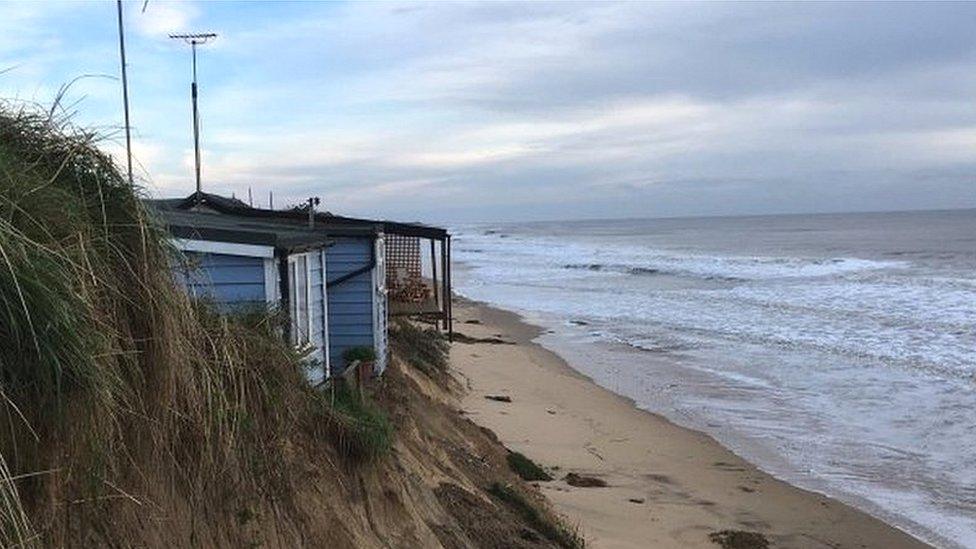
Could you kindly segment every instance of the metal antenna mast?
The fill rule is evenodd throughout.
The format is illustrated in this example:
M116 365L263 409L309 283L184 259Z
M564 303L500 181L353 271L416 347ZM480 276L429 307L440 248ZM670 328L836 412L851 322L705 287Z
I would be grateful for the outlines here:
M308 217L308 225L310 228L314 228L315 212L315 206L320 203L319 197L310 197L307 199Z
M190 45L192 52L192 72L191 95L193 115L194 149L195 147L195 170L196 192L197 201L201 200L201 160L199 138L199 113L197 100L198 94L196 60L196 49L197 45L202 45L217 37L216 33L196 33L194 34L172 34L168 36L172 39L181 40Z
M117 0L118 27L121 65L121 74L123 94L124 118L127 158L127 168L128 180L131 186L133 182L132 157L128 92L125 47L123 25L123 10L121 0Z

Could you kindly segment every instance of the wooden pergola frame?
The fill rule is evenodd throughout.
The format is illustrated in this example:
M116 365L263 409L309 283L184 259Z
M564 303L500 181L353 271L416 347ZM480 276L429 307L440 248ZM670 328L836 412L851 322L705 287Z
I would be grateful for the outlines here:
M401 223L397 226L386 226L384 232L388 234L411 237L429 241L429 248L431 271L430 281L432 288L431 296L435 309L419 307L414 309L407 304L391 301L391 316L410 316L419 317L434 321L437 326L448 334L449 338L453 339L452 283L451 276L451 236L441 229L433 229L438 232L422 233L414 230L404 231ZM420 248L420 254L426 253L421 243ZM440 257L438 258L438 243L440 248Z

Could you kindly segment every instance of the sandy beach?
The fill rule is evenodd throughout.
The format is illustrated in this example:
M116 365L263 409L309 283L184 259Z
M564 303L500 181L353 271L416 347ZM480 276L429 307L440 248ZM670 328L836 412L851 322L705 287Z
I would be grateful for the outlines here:
M708 535L727 529L761 533L773 547L829 548L895 548L928 546L907 534L841 502L782 483L732 453L707 435L674 425L664 418L635 408L630 401L601 388L577 372L555 354L532 342L540 330L523 322L515 314L459 299L456 306L456 331L476 339L454 345L450 356L457 375L469 389L462 402L464 412L475 422L494 431L505 445L528 456L557 478L537 485L569 521L578 525L590 546L599 548L648 547L717 547ZM564 480L569 472L606 481L607 487L572 487ZM488 399L486 395L510 397L511 403Z

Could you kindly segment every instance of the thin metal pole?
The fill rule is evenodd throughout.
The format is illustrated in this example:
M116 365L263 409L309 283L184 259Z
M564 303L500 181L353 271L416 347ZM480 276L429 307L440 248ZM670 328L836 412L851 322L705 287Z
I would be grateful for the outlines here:
M198 204L202 201L201 166L201 160L199 128L198 88L197 75L197 45L205 44L218 36L214 33L198 33L196 34L172 34L169 38L181 40L191 45L192 61L192 72L191 93L194 139L196 200Z
M315 208L320 202L320 197L309 197L307 201L308 217L308 224L309 228L313 228L315 221Z
M127 172L129 184L133 183L132 155L128 91L125 46L123 24L123 10L121 0L117 0L117 7L121 73L123 96L124 118L127 158Z
M199 122L198 99L197 73L196 66L196 51L197 41L191 41L192 57L192 64L193 80L191 85L191 89L193 116L193 122L195 157L195 179L197 196L199 201L202 190L201 179L201 160L199 138Z

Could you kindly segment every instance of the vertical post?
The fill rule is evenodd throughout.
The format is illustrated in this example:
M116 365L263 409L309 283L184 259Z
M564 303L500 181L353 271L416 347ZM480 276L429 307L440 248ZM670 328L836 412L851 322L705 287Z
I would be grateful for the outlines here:
M436 305L440 311L441 300L438 294L437 273L435 242L433 238L430 239L430 252L432 271L432 279L433 289L432 294Z
M270 191L269 189L269 209L274 209L273 202L273 191Z
M453 317L452 286L451 263L451 236L447 235L447 255L446 266L444 270L444 278L446 290L446 297L447 317L449 341L453 342Z
M329 324L328 320L329 316L327 285L327 266L326 249L322 248L319 253L322 277L322 284L320 290L322 294L322 302L323 336L322 351L324 360L325 374L325 379L332 377L330 347Z
M447 315L447 304L448 300L447 291L447 276L446 263L447 253L446 242L447 244L446 238L441 240L441 254L442 274L444 282L442 285L441 303L443 308L444 314L442 318L442 328L447 331L448 328Z
M195 159L195 179L197 198L198 202L201 199L200 194L202 190L201 179L201 160L199 138L199 121L198 98L197 73L196 66L196 51L197 41L191 41L192 57L192 72L193 79L191 85L191 91L193 118L194 143Z
M216 38L217 35L213 33L200 33L196 34L172 34L169 38L181 40L191 45L192 63L192 73L191 92L193 132L194 136L196 200L198 204L202 201L201 168L201 159L199 133L199 118L197 72L197 62L196 55L197 45L205 44L212 39Z
M121 69L122 88L123 94L124 120L126 142L127 162L127 173L130 186L133 182L132 154L131 147L131 140L128 93L127 80L127 73L123 23L123 10L121 0L117 0L117 7Z
M309 197L308 200L308 224L309 228L314 228L315 212L315 206L320 203L320 199L317 197Z

